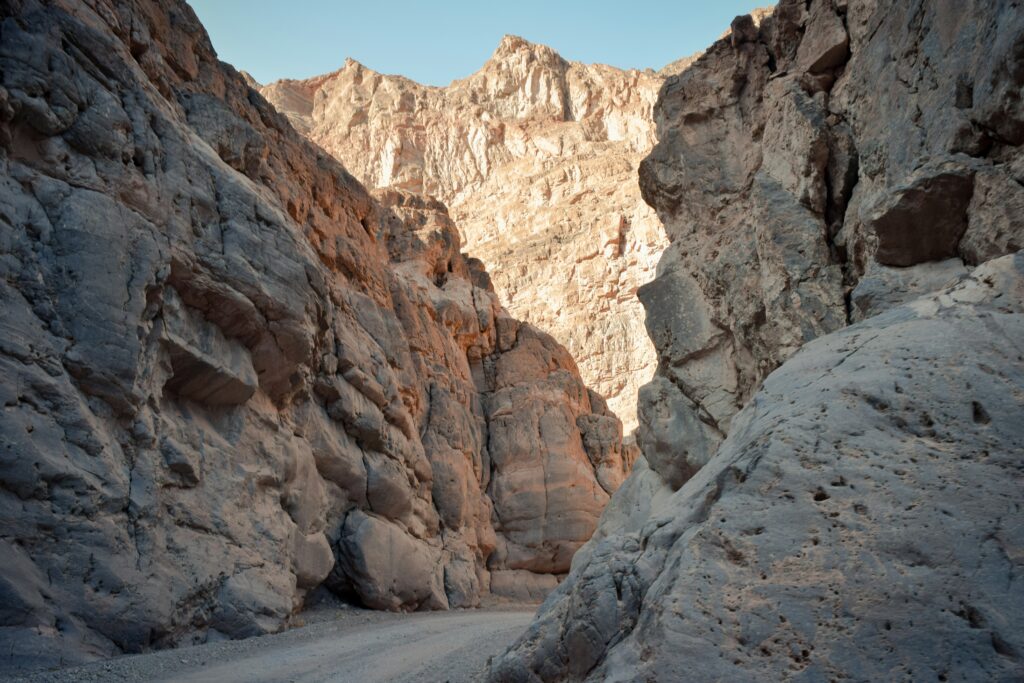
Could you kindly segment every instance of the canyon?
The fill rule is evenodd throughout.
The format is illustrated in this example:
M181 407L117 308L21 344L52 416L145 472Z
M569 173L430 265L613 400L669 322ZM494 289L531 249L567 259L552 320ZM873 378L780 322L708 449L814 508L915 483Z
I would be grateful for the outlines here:
M551 333L575 357L584 381L606 399L611 410L623 420L627 435L636 427L636 391L651 378L658 360L643 327L643 310L635 295L638 287L651 280L667 240L657 214L641 199L635 169L654 143L653 106L665 74L569 62L550 48L507 35L481 70L444 88L421 85L403 77L380 74L350 59L336 72L301 81L278 81L262 87L260 92L312 141L334 156L367 187L404 189L437 197L447 205L460 230L466 251L485 263L499 298L512 314Z
M206 676L208 659L222 676L341 680L356 673L430 680L452 659L451 676L503 682L710 680L1015 680L1024 675L1024 253L1024 14L1018 1L789 0L738 18L710 48L655 72L567 62L550 48L507 35L481 71L441 89L378 73L353 61L317 79L262 84L218 59L200 22L181 0L14 0L0 5L0 646L0 675L86 663L51 679ZM529 624L522 610L388 616L296 628L324 596L391 613L543 602ZM152 653L107 664L95 659L194 644L187 658Z

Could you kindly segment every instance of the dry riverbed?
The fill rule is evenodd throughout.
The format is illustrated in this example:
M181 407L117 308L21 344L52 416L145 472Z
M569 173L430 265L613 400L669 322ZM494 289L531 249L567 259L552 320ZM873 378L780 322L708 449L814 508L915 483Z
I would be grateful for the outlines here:
M435 682L464 683L481 680L488 658L504 650L527 627L537 606L523 606L406 614L398 614L351 608L322 609L307 616L307 625L278 634L121 657L55 671L38 673L12 680L28 683L52 683L124 681L278 683L348 682L371 683Z

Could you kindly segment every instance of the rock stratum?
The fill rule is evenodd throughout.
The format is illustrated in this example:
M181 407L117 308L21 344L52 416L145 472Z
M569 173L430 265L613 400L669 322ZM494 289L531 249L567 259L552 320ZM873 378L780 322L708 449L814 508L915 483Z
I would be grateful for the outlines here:
M537 598L556 584L628 469L620 422L582 381L571 355L550 336L504 311L479 262L462 255L458 232L442 203L399 189L371 195L333 159L309 143L233 68L219 62L191 8L176 0L9 0L0 4L0 435L0 668L56 665L103 655L279 631L321 584L378 609L407 610L475 606L486 593Z
M576 555L570 576L549 596L526 635L490 667L492 681L777 680L1016 680L1024 675L1024 459L1024 255L1024 32L1024 12L1018 2L978 0L960 3L883 0L784 0L758 26L750 16L737 18L729 35L664 84L655 109L658 142L639 168L643 197L657 210L671 239L654 281L638 290L659 361L655 379L640 390L638 442L644 455L606 510L592 540Z
M501 300L513 315L547 330L571 351L587 384L603 395L630 432L636 425L636 390L652 376L657 358L643 327L643 310L636 296L637 287L653 279L657 259L668 242L658 216L641 200L635 169L654 143L653 105L664 77L656 73L569 62L548 47L506 35L488 62L477 72L444 88L425 86L399 76L382 75L350 59L339 71L305 81L277 81L260 91L309 138L338 159L369 188L398 188L436 196L448 205L465 238L467 249L485 263Z

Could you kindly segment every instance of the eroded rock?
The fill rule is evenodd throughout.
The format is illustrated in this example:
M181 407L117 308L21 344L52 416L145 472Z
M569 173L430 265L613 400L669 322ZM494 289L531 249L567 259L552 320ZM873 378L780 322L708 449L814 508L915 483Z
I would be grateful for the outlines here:
M511 651L491 663L491 681L593 681L676 680L691 675L732 680L794 679L840 676L868 679L890 676L893 671L926 678L1012 678L1020 668L1022 603L1021 556L1006 552L1024 542L1019 525L1007 524L1020 502L1024 371L1014 342L1024 331L1024 255L990 261L959 284L810 342L765 380L763 387L734 419L732 431L711 460L676 493L651 494L650 471L640 466L615 496L594 539L578 554L571 574L547 600L534 624Z
M350 59L339 71L305 81L277 81L260 91L307 136L337 158L368 186L425 192L448 203L469 252L485 263L501 300L513 315L546 330L571 351L587 384L603 396L631 433L635 425L636 389L651 376L657 360L642 328L643 310L634 296L638 287L652 278L657 259L667 240L654 212L642 201L635 180L636 167L653 142L652 106L663 75L567 61L550 48L507 35L486 64L477 72L444 88L425 87L400 76L382 75Z
M1020 557L1001 550L1021 544L1002 520L1020 505L1022 373L1017 339L1024 320L1024 259L1018 252L1022 224L1013 216L1020 176L1018 70L1024 15L1005 3L975 2L961 5L783 0L759 25L746 19L663 87L655 109L659 141L640 168L641 190L663 220L671 240L652 283L639 290L660 362L655 380L641 391L639 440L645 454L612 499L591 541L577 552L568 579L548 598L527 634L490 668L493 681L887 678L1011 678L1020 670L1019 595Z
M532 599L555 584L629 467L619 422L584 384L569 353L550 337L504 311L479 263L462 255L458 231L441 202L395 190L374 198L336 162L302 138L244 77L218 60L191 9L177 0L79 3L27 0L0 7L0 551L0 632L5 646L0 671L281 630L320 583L375 607L401 610L479 605L495 572L528 567ZM558 436L527 452L505 435L536 433ZM501 494L517 476L530 492L530 500L505 500Z

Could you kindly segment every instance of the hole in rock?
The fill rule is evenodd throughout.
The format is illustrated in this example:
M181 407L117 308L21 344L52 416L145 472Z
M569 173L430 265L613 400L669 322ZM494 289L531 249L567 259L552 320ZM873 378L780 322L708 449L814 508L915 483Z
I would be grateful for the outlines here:
M973 421L978 424L988 424L991 422L991 418L987 411L982 404L977 401L972 402L973 417Z

